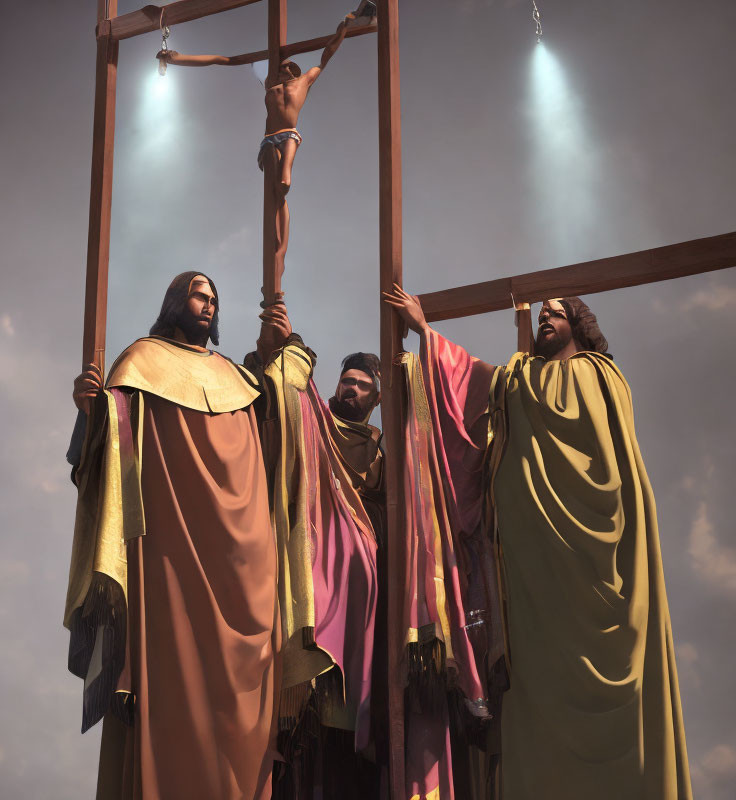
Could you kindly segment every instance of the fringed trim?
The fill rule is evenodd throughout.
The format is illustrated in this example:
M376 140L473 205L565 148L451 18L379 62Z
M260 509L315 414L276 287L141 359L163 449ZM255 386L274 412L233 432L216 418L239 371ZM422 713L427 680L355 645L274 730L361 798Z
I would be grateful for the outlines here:
M86 731L100 720L111 707L117 683L125 661L126 627L126 606L124 593L120 585L101 573L95 573L84 604L73 613L70 622L70 639L68 667L71 672L84 680L82 732ZM124 714L120 717L125 721L129 714Z
M448 674L446 666L446 653L444 643L435 637L430 640L423 642L412 642L407 645L407 656L408 678L406 691L407 699L411 706L417 706L426 711L439 712L444 702L444 696L448 689L448 680L453 680Z
M306 800L311 797L312 779L316 755L323 743L324 729L320 722L331 709L344 707L343 681L342 674L336 666L314 679L282 691L279 715L278 749L284 758L284 764L276 765L273 800ZM305 628L305 647L309 635Z

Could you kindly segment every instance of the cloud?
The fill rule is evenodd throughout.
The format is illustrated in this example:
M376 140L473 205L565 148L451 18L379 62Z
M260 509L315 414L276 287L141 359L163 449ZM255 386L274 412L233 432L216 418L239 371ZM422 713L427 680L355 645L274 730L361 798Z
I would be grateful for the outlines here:
M720 311L736 309L736 288L727 286L719 286L715 285L706 290L698 290L693 293L683 302L681 307L682 311L687 312L698 309L704 309L708 311Z
M695 688L701 688L701 681L698 669L699 652L696 646L689 642L684 642L676 645L676 658L679 678L681 685L688 684Z
M722 743L715 746L699 758L693 760L691 764L691 774L695 796L703 795L723 797L730 797L734 780L736 776L736 748L728 744ZM717 790L721 789L722 793Z
M736 778L736 748L725 744L719 744L707 753L701 760L701 765L705 772L719 778Z
M728 311L736 309L736 287L712 284L706 289L699 289L691 293L677 305L680 312L689 313L699 310L714 312ZM655 296L651 304L653 311L658 314L667 314L672 312L672 306L668 303L664 302L659 296Z
M244 226L233 232L220 241L210 252L208 259L208 265L210 269L234 266L247 262L258 254L256 250L258 243L255 238L253 229L248 226Z
M721 544L715 536L714 530L709 514L707 502L703 500L698 505L697 512L692 524L689 536L689 552L694 570L704 581L731 596L736 596L736 549L727 547Z
M15 337L15 330L12 319L9 314L3 314L0 318L0 326L5 334L9 337Z

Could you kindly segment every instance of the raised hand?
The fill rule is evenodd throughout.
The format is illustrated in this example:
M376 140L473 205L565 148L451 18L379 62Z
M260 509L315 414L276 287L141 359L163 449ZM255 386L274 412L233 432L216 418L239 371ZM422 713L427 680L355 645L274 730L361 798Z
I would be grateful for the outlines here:
M409 328L420 335L425 335L429 327L427 323L420 303L417 297L410 295L403 290L398 284L394 283L393 288L391 292L382 292L383 300L394 308L399 314Z
M89 414L92 401L102 389L103 385L102 375L99 368L94 364L88 364L83 372L74 380L73 399L77 408L87 414Z
M264 363L274 351L284 346L292 331L285 304L282 300L277 302L265 308L259 317L262 321L261 331L257 344L257 351Z

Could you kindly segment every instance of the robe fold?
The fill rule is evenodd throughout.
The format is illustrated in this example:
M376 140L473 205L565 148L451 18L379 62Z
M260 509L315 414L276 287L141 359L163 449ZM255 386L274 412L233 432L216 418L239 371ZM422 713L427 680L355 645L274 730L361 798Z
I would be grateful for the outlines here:
M351 479L351 469L334 442L339 435L333 418L311 379L312 359L305 347L290 343L265 368L270 411L265 415L278 423L277 435L263 435L274 456L273 515L279 549L279 592L284 643L283 684L280 716L282 730L294 730L315 689L320 695L320 721L326 725L354 732L354 751L361 751L367 746L370 732L370 704L373 642L377 599L376 538L371 522Z
M85 678L85 705L99 716L107 704L132 719L127 727L109 712L105 720L97 798L265 800L271 796L271 774L275 751L274 701L278 679L279 638L276 546L269 514L267 482L252 402L259 394L251 374L221 356L157 337L137 341L115 363L88 429L83 460L76 474L80 492L66 619L71 628L75 672Z
M406 352L402 357L407 389L407 415L404 480L405 524L408 540L408 581L404 611L408 667L406 734L406 794L411 800L489 797L485 786L497 748L492 739L497 737L498 688L494 666L503 654L503 630L499 611L497 565L492 545L481 529L483 465L488 441L487 409L491 372L487 366L441 339L432 338L419 359ZM472 791L462 769L455 775L454 763L461 765L472 757L484 764L480 790ZM451 744L451 727L457 740Z
M483 486L492 516L492 531L500 556L510 687L502 702L502 795L505 800L621 800L689 800L692 796L669 613L666 598L654 499L635 435L631 394L627 383L611 359L598 353L581 352L568 359L549 362L520 353L493 374L489 404L491 451ZM461 350L431 331L425 356L436 369L457 364ZM450 413L457 413L457 397L451 391L445 401Z

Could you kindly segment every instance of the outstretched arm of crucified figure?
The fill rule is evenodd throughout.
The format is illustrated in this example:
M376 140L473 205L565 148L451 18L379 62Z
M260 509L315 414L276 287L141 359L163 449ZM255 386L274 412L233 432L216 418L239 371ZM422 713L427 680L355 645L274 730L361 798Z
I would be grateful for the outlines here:
M160 50L156 57L159 59L167 62L165 63L180 66L192 66L196 67L213 65L234 66L242 65L244 56L199 55L191 55L181 54L174 50Z
M344 40L347 31L349 14L338 26L335 33L328 43L323 51L319 66L314 67L307 71L306 76L309 87L315 82L327 64L334 55Z

